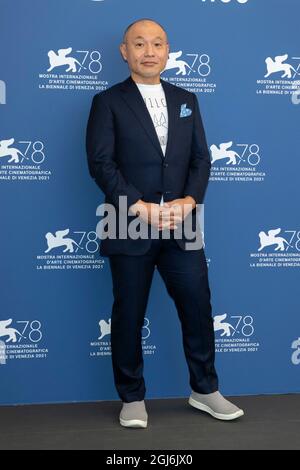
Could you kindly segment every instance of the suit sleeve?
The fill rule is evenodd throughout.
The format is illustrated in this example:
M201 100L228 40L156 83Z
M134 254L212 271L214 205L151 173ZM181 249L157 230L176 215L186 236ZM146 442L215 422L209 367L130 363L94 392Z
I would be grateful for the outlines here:
M210 174L211 162L204 129L201 117L197 98L194 93L194 118L190 166L188 175L184 190L184 196L192 196L197 204L202 204L203 202Z
M93 99L87 126L86 137L86 145L89 173L99 187L107 197L108 201L112 203L115 207L119 208L119 196L127 196L127 209L142 197L142 193L135 188L128 180L127 182L121 173L115 160L115 134L113 114L110 108L101 95L102 94L96 94Z

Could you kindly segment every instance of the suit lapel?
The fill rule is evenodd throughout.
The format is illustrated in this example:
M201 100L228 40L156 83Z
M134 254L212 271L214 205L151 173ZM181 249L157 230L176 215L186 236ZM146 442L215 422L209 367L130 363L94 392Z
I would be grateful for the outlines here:
M165 157L162 151L153 122L142 96L137 86L131 77L130 77L122 83L121 91L123 91L122 95L127 104L137 117L141 125L159 154L161 159L166 159L170 153L171 146L174 132L175 112L175 106L172 87L168 86L162 79L161 82L165 93L168 112L168 137Z
M174 87L169 85L168 83L163 80L160 81L162 85L165 93L167 105L168 113L168 135L166 151L165 156L165 160L170 157L171 153L172 145L174 141L175 135L175 128L176 110L175 89Z

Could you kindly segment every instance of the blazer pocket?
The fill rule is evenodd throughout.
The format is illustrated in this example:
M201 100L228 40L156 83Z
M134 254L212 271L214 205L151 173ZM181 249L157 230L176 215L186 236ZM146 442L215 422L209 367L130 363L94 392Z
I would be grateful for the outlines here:
M188 125L192 125L193 120L191 115L186 117L178 118L176 124L181 127L181 126L184 127Z

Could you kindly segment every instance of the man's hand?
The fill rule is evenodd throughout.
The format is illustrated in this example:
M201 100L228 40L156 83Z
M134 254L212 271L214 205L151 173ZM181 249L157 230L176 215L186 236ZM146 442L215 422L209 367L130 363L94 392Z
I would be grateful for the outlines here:
M160 206L159 204L152 203L139 200L129 208L129 214L136 215L147 224L151 224L159 230L163 227L165 228L169 227L171 229L178 228L175 227L173 218L171 214L171 209L167 207Z
M194 199L190 196L186 196L185 198L174 199L174 200L167 202L165 202L163 207L169 209L170 209L171 215L171 223L176 224L182 223L183 221L192 210L196 207L196 203ZM164 225L161 226L164 228ZM177 228L177 224L176 227L174 228Z
M134 215L138 215L144 222L151 224L160 230L169 229L175 229L179 226L177 224L182 222L185 218L192 210L196 205L195 201L191 196L187 196L184 198L177 199L164 203L163 207L158 204L146 202L139 200L129 208L129 212Z

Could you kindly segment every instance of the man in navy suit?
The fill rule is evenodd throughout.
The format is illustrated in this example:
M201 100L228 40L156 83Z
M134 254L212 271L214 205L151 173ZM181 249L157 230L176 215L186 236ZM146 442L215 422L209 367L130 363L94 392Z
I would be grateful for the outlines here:
M146 389L143 374L143 359L141 335L153 274L156 267L164 282L170 297L174 300L181 324L184 350L190 376L191 393L189 404L221 420L233 420L244 414L242 410L224 398L218 390L218 377L214 366L215 356L214 332L207 267L197 213L197 209L203 202L209 177L211 164L197 99L194 94L161 80L160 75L165 68L169 52L169 46L165 30L154 20L142 19L133 23L126 29L120 49L123 58L128 64L131 74L126 80L94 96L87 128L87 154L90 174L105 195L105 204L116 211L116 220L101 237L100 254L108 257L112 275L114 300L111 319L111 338L112 358L115 386L123 404L120 416L121 426L146 428L148 417L144 401ZM129 226L138 222L142 236L130 236ZM191 227L187 232L184 225Z

